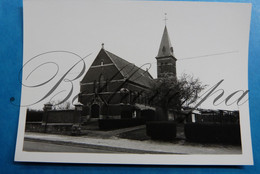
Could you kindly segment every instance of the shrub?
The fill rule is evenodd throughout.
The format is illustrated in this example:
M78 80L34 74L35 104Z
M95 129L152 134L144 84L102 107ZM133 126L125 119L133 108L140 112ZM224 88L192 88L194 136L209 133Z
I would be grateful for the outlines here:
M186 138L191 141L202 142L216 142L225 143L240 144L241 142L240 129L240 125L238 124L227 123L223 124L217 123L186 123L184 129Z
M143 124L143 121L140 119L100 119L98 120L99 128L102 130L106 130L117 129L136 126Z
M125 119L130 118L128 119L132 118L132 111L130 111L124 110L126 111L122 111L121 114L121 118Z
M141 113L141 117L145 122L148 121L154 121L156 118L155 111L151 110L142 110Z
M44 112L42 111L27 111L26 120L26 122L41 122L42 121Z
M176 135L176 123L171 121L155 121L151 122L147 122L146 125L146 134L152 138L150 139L163 140L171 140L175 139Z
M29 122L31 123L26 123L25 130L25 132L42 132L42 123L36 122Z

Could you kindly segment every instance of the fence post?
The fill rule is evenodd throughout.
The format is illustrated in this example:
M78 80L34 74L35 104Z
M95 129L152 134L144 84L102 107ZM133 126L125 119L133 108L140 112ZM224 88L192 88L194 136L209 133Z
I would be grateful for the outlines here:
M48 117L48 111L52 110L52 106L54 106L52 104L48 102L49 103L44 104L44 108L43 109L44 111L42 123L43 131L45 134L47 131Z
M74 105L75 107L73 118L72 134L73 135L79 135L81 132L81 127L80 129L82 119L81 118L83 107L83 105L79 102Z

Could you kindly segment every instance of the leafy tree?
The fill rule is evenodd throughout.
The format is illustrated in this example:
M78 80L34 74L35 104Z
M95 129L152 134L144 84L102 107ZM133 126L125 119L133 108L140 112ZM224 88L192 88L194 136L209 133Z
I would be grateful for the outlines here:
M165 74L164 76L159 78L155 80L155 83L153 83L151 90L147 92L148 101L150 105L156 106L161 108L162 110L164 119L168 119L168 110L171 109L175 111L180 111L183 107L188 107L196 102L199 97L199 93L207 86L203 85L198 78L195 78L191 76L184 74L178 79L174 76L168 75L170 74Z

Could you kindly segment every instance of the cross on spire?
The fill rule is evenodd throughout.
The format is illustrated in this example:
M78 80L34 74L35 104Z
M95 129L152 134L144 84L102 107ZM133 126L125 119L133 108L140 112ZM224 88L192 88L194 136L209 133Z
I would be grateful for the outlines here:
M167 19L168 21L167 17L167 13L163 14L165 15L165 18L163 19L165 22L165 26L167 23Z

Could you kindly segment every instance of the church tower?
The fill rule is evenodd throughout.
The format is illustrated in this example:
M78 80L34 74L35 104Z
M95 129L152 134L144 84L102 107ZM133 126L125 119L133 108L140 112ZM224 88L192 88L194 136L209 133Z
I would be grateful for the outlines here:
M164 76L164 74L166 74L171 75L176 77L176 63L177 59L175 58L173 48L171 44L167 29L166 24L165 26L159 49L158 54L156 57L157 61L157 77L159 78Z

